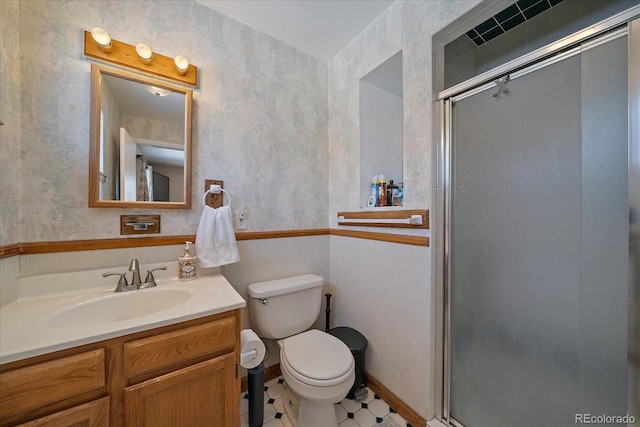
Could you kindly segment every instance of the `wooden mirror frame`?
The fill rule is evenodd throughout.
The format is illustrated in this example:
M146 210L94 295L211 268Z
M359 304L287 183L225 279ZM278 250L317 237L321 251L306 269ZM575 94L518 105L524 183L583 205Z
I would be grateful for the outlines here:
M88 207L113 208L175 209L191 209L192 146L192 127L191 123L193 94L191 89L168 82L125 70L108 67L92 63L91 70L90 136ZM170 90L185 95L185 121L184 125L185 133L184 197L182 202L139 201L105 200L100 199L100 118L103 74L111 75L117 77Z

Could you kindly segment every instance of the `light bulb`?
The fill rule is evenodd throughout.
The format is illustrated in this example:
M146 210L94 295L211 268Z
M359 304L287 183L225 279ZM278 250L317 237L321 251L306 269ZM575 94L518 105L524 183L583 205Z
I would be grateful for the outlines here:
M150 64L152 59L152 52L149 46L143 43L138 43L136 46L136 52L145 64Z
M177 55L174 60L175 67L179 74L183 75L186 74L186 73L188 69L189 63L186 57L182 55Z
M111 38L107 31L99 27L94 27L91 31L91 35L94 40L97 44L99 48L105 52L111 52L112 47Z

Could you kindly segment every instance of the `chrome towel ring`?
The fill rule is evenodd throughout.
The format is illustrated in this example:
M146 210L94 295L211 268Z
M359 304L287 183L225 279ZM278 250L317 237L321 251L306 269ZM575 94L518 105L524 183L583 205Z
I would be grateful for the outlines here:
M206 207L206 198L207 194L211 193L212 194L220 194L221 192L227 195L228 200L228 204L225 205L223 199L223 206L231 206L231 199L230 194L223 189L222 189L220 185L218 185L212 184L209 189L204 193L203 198L203 203ZM224 200L224 195L223 198Z

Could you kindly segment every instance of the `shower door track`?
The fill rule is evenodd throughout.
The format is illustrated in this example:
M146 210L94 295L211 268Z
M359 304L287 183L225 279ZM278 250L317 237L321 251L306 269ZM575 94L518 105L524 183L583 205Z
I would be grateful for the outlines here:
M443 198L438 211L444 221L438 236L443 242L442 272L443 300L443 337L441 348L436 348L436 352L442 355L442 364L436 366L436 389L436 393L441 393L441 407L436 409L436 417L447 425L455 427L466 427L450 415L450 306L449 301L450 279L451 172L450 155L453 122L452 117L452 103L497 86L494 80L504 76L509 76L508 80L512 80L581 53L591 48L620 37L634 34L635 42L640 46L640 4L617 14L597 24L479 75L439 93L437 100L438 121L440 125L439 144L439 176L442 183L437 187L442 190ZM640 158L640 100L632 96L634 91L640 93L640 48L629 48L629 180L634 173L639 174L640 165L631 162L634 155ZM635 336L629 336L629 349L640 344L640 331L635 331ZM629 276L629 292L631 298L635 277ZM633 198L631 192L640 192L631 185L629 187L630 203ZM630 250L633 237L630 230ZM640 206L635 206L636 211L640 213ZM629 403L634 398L629 394ZM640 193L633 196L640 199ZM630 394L632 385L630 380L629 386Z

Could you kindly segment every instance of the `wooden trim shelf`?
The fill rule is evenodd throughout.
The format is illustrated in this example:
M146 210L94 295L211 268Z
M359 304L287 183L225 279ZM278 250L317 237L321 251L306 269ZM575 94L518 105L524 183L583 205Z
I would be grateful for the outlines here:
M429 247L429 237L425 236L416 236L400 234L395 234L361 231L341 229L331 229L329 234L347 237L357 238L403 244Z
M330 229L326 228L321 228L317 229L284 230L253 232L238 232L235 234L236 240L240 241L245 240L253 240L277 238L300 237L330 234Z
M19 255L21 254L21 247L20 243L13 243L15 244L3 245L5 246L0 246L0 259L7 258Z
M0 259L21 255L45 254L50 253L97 250L176 245L180 245L187 241L195 241L195 235L178 235L174 236L162 236L104 239L56 241L16 243L0 246ZM394 234L331 228L320 228L316 229L284 230L251 232L238 232L234 235L238 241L329 235L333 235L421 246L429 246L429 237L400 234Z
M170 236L148 237L107 239L85 240L58 241L44 242L30 242L21 244L21 254L24 255L63 252L127 248L158 246L173 245L184 244L185 241L194 241L195 235L183 235L181 236Z
M416 228L429 229L429 210L424 209L418 210L366 210L354 212L338 212L338 225L349 226L388 227L401 228ZM420 225L416 225L402 222L411 218L414 216L420 216L422 220ZM349 223L342 221L342 219L349 220Z

